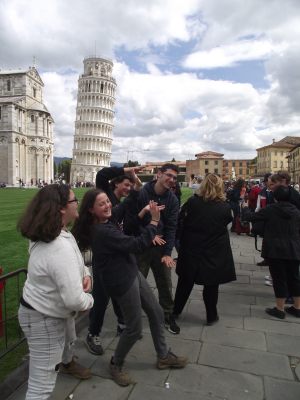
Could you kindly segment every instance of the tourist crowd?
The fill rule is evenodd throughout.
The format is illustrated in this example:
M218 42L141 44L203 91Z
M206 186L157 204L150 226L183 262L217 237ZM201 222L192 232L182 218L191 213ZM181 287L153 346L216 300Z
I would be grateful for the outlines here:
M77 362L73 352L75 338L75 318L78 312L89 310L89 326L86 341L88 350L95 355L103 355L101 332L108 303L111 298L116 317L119 340L109 365L111 377L119 385L126 386L134 382L124 367L126 356L137 341L142 338L142 311L146 313L157 358L156 365L157 369L184 368L188 362L187 357L177 355L168 347L165 336L165 328L175 335L180 333L178 322L195 284L203 286L202 294L206 312L206 325L215 325L220 317L218 310L219 285L237 280L228 229L230 222L232 232L254 236L259 224L263 240L261 265L268 265L275 296L275 306L265 310L272 317L284 319L286 313L300 319L300 281L299 272L300 250L300 194L290 184L288 173L267 174L261 185L254 182L247 184L241 179L225 187L221 178L215 174L190 179L194 194L180 207L180 187L177 182L178 168L173 164L165 164L159 170L154 180L143 185L137 177L139 167L117 168L104 168L97 173L96 186L85 193L80 207L73 191L66 185L53 184L43 187L32 200L18 224L21 234L30 240L28 271L19 310L19 321L27 339L30 353L30 365L27 400L48 399L54 388L58 371L83 379L91 378L91 371ZM147 275L152 270L158 292L158 301L147 281ZM178 279L174 298L172 291L171 268L176 268ZM92 253L92 276L84 262L83 255ZM175 247L178 253L177 261L171 256ZM286 299L292 300L292 305L285 307Z

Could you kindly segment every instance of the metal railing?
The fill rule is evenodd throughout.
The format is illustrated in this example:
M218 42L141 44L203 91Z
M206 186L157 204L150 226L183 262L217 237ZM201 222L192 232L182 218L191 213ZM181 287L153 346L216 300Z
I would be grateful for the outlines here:
M0 270L0 342L1 346L0 351L0 359L21 344L25 339L18 322L18 314L17 316L19 301L22 293L23 285L27 275L27 269L23 268L3 275L1 275L1 267ZM14 291L11 290L11 286L14 282L15 278Z

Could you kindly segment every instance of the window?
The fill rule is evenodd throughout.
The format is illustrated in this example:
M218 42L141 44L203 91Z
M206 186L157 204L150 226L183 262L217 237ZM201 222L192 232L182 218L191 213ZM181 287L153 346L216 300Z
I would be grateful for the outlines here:
M282 150L280 155L283 156L283 152Z
M0 105L0 119L1 121L2 113L2 109Z
M33 124L35 120L34 115L31 115L31 121Z
M33 88L33 97L36 98L37 89L35 88Z
M205 169L205 174L208 174L209 170L207 169Z
M214 173L217 174L218 174L218 168L216 168L215 170L214 168Z
M9 80L7 80L7 91L11 91L11 81Z
M277 156L277 151L275 151L275 156Z
M277 161L274 161L273 166L275 168L277 168Z
M235 167L235 161L233 161L232 164L233 167Z
M208 165L208 160L205 160L205 165Z
M216 159L215 164L216 165L218 165L218 161Z
M241 161L239 164L239 167L242 167L243 165L243 163Z
M241 167L239 170L239 175L242 175L243 173L243 171Z

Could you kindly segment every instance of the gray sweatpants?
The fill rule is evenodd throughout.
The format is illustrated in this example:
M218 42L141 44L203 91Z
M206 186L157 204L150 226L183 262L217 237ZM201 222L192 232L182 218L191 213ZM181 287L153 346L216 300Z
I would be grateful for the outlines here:
M127 354L142 334L142 309L144 310L148 318L153 342L158 357L162 358L166 357L168 350L165 339L164 330L164 314L162 309L155 297L151 289L143 275L139 272L131 287L129 289L124 295L115 298L121 309L126 327L120 337L114 356L114 363L117 365L122 365Z

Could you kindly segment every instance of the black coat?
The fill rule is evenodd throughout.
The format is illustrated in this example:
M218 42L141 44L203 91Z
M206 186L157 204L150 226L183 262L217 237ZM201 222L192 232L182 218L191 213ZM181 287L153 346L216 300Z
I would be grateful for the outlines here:
M300 260L300 212L295 205L288 202L280 202L271 204L255 213L251 213L250 211L244 213L244 220L256 222L257 221L264 221L264 236L262 250L262 257L267 258L275 259Z
M234 264L227 226L232 220L231 210L228 203L212 201L205 202L202 197L195 195L183 206L182 213L184 214L180 236L180 247L176 271L178 275L193 281L197 284L212 285L224 283L236 280L236 277ZM181 213L180 219L183 217Z

